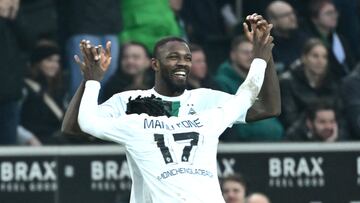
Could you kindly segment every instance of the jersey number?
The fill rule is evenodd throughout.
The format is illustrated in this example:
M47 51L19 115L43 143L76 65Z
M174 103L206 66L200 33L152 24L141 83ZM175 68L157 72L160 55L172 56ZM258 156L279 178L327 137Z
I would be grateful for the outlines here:
M184 162L189 162L189 159L191 151L193 147L198 145L199 137L199 133L195 132L189 132L185 133L174 133L173 136L175 141L187 140L191 140L190 142L190 146L185 146L181 157L181 161ZM158 148L159 147L164 159L165 163L167 164L172 163L174 162L169 149L165 144L164 135L162 134L154 134L154 138L157 143Z

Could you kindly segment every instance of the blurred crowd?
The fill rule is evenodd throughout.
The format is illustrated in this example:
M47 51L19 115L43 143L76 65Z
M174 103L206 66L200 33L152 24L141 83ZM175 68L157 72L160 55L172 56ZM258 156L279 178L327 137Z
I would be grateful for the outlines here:
M243 34L243 23L246 16L255 12L261 14L274 26L272 32L275 44L273 55L280 82L282 102L282 114L278 117L250 123L235 125L227 130L220 138L222 142L320 141L325 142L360 140L360 25L360 0L314 0L298 1L294 0L280 1L260 0L254 1L244 0L48 0L0 0L0 145L30 145L99 143L87 136L63 135L60 129L65 110L82 79L81 71L73 58L76 54L81 56L79 44L82 39L90 40L93 44L105 46L106 41L111 41L112 63L102 83L101 97L99 102L103 102L116 93L128 90L152 88L154 81L153 71L150 66L151 53L155 42L165 36L178 36L188 40L192 54L192 70L188 80L188 89L203 88L210 88L234 94L245 78L253 58L252 51L253 45Z

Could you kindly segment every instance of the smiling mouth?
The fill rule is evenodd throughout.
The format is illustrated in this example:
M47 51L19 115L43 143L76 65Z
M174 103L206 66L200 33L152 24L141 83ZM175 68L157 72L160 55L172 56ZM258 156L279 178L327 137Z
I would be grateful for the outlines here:
M179 70L173 73L173 75L175 75L177 77L181 78L185 78L187 76L187 72L184 70Z

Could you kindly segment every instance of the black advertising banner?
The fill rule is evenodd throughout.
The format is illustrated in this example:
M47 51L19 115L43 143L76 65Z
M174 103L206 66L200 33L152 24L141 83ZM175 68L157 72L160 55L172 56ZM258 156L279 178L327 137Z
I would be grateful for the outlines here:
M241 172L249 183L249 188L250 192L262 192L266 194L271 198L272 202L279 203L287 203L285 202L297 203L360 203L360 152L350 152L306 153L250 153L228 154L219 154L218 159L223 168L222 169L225 173L230 174L234 172Z
M248 179L250 192L262 192L268 195L274 203L360 203L360 144L332 144L323 146L304 144L291 145L283 144L240 144L226 145L219 146L218 161L218 169L220 177L235 173L241 173ZM129 202L131 183L129 168L123 149L119 150L119 146L97 146L93 147L47 147L34 149L24 148L0 148L0 203L75 203L79 202L94 203L125 203Z

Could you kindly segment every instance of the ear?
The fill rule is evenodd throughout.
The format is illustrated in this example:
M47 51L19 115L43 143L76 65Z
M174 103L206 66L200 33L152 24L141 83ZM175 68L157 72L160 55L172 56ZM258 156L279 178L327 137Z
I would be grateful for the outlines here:
M152 69L156 72L160 70L159 60L155 58L152 58L151 61L151 65Z

